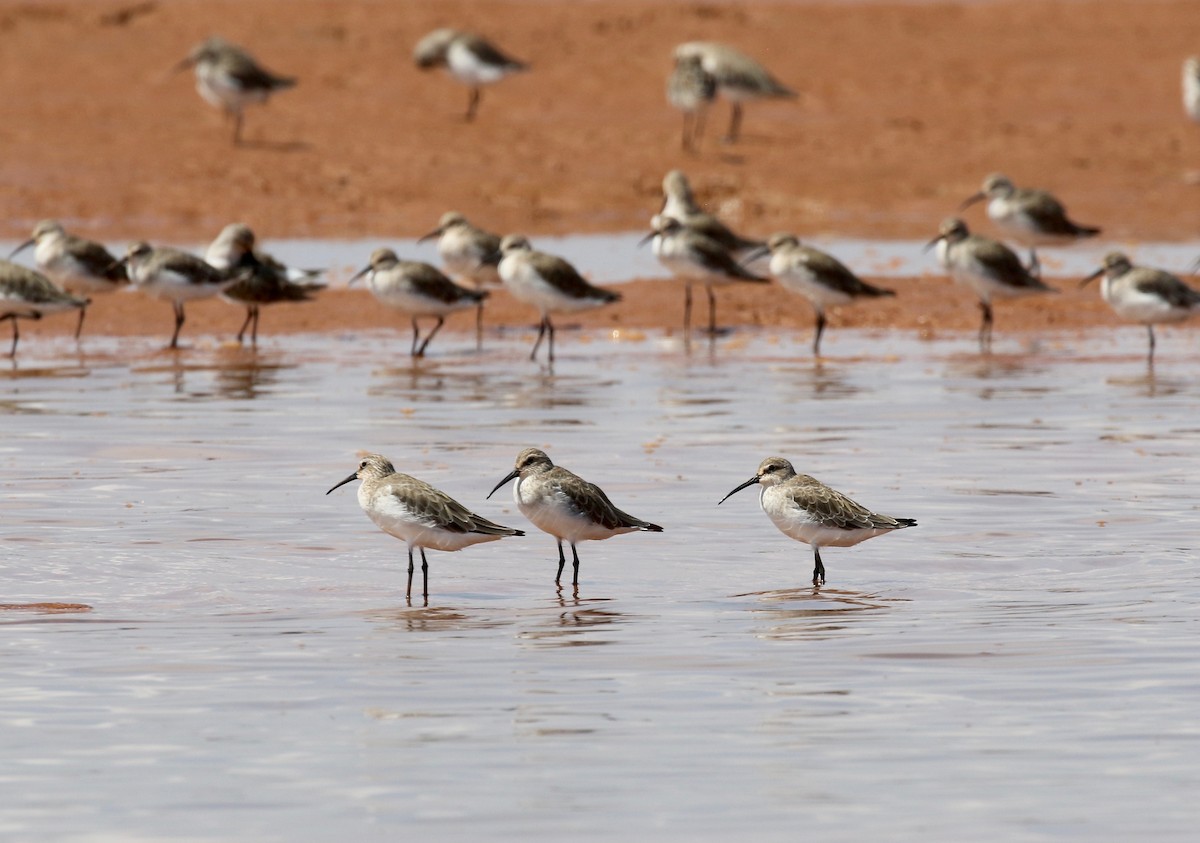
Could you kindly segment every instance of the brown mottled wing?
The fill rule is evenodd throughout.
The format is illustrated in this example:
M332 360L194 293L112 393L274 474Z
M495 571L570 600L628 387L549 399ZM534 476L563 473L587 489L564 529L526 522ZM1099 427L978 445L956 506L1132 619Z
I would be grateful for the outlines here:
M478 36L469 36L463 39L463 44L483 63L504 67L513 70L525 70L528 65L505 54L488 41Z
M974 257L1004 283L1012 287L1051 291L1053 289L1031 274L1013 251L1000 242L977 236L971 234L970 240L973 246Z
M400 498L407 509L429 526L457 533L478 533L488 535L523 535L522 531L502 526L472 512L445 493L429 484L407 475L395 474L387 483L380 486L378 492L382 494L391 494Z
M1156 296L1169 303L1172 307L1184 309L1200 306L1200 293L1187 285L1183 281L1167 272L1145 268L1136 268L1131 271L1134 275L1133 285L1138 291Z
M1019 192L1019 196L1022 212L1035 221L1039 228L1044 232L1061 236L1094 235L1100 232L1099 228L1080 226L1069 219L1063 206L1052 194L1041 190L1024 190Z
M802 484L795 489L793 497L801 507L815 516L827 525L846 530L869 529L875 528L893 529L916 524L910 519L898 519L872 512L843 494L806 475L801 475Z
M479 301L488 295L485 291L475 291L459 286L436 268L428 264L417 262L405 262L404 268L410 284L415 291L429 298L449 304L464 300Z
M285 88L294 85L296 81L294 78L277 76L262 68L247 55L240 52L230 52L225 59L224 67L229 76L238 81L243 87L251 89L256 88L262 89Z
M711 239L730 252L734 252L759 248L764 245L762 242L749 240L735 233L715 216L707 213L697 213L682 221L686 227Z
M171 271L192 279L197 283L219 283L227 278L224 274L201 259L193 255L171 249L160 249L157 256L158 260L156 268L160 271Z
M231 269L231 275L241 279L223 289L223 295L227 298L248 304L268 304L280 302L293 302L309 300L315 291L321 288L317 285L296 283L287 279L280 265L263 262L248 252L236 268Z
M692 246L702 259L704 266L711 271L718 272L729 277L747 281L770 283L768 279L753 274L734 259L728 250L712 239L707 237L697 237L692 242Z
M800 250L801 261L815 272L829 279L829 286L840 290L853 297L875 297L894 296L895 292L889 289L876 287L861 280L848 268L833 256L816 249L805 247Z
M5 285L18 300L33 306L75 299L39 273L17 266L12 266L4 279Z
M123 282L128 280L125 265L120 263L104 246L96 242L73 236L68 236L66 244L67 251L94 276L103 278L116 282Z
M556 256L540 252L532 252L529 258L535 270L551 284L569 296L581 299L598 299L611 302L619 300L620 295L593 285L580 275L576 269L565 260Z
M545 480L553 483L564 497L570 501L579 511L596 523L608 529L632 527L655 531L662 531L659 526L637 518L621 510L614 505L601 488L556 465Z

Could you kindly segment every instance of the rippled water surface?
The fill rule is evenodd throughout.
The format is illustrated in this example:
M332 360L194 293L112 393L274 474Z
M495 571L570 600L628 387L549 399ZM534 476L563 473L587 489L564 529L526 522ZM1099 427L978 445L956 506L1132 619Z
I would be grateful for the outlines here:
M155 340L30 341L0 372L2 497L0 639L5 691L0 696L0 837L13 840L202 840L291 841L434 839L571 840L1004 840L1191 839L1200 813L1200 571L1197 567L1200 339L1185 329L1160 333L1158 370L1146 369L1140 328L1027 342L997 335L997 355L979 357L969 336L924 343L903 335L834 331L820 366L807 357L808 337L744 331L687 354L667 338L628 341L563 331L554 372L526 361L528 334L489 338L487 354L467 353L464 335L441 336L429 361L410 363L404 334L273 338L258 352L225 348L159 353ZM377 450L481 512L530 534L452 554L430 553L430 602L404 601L404 545L377 530L357 507L353 485L324 494L354 468L358 449ZM484 498L528 444L602 485L619 505L667 529L583 545L579 593L554 589L555 544L516 513L509 490ZM810 548L782 537L759 510L753 489L715 504L774 453L884 513L919 519L920 527L824 554L829 585L812 589Z

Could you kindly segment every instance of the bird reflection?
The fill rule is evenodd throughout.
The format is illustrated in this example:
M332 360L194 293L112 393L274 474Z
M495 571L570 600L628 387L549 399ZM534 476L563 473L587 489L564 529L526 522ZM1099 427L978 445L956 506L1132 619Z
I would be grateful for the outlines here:
M821 587L804 587L793 589L754 592L738 596L758 598L758 603L750 609L768 624L757 633L763 637L782 640L806 639L817 640L836 637L845 630L853 628L856 623L890 609L890 604L898 601L894 598L884 598L876 594Z

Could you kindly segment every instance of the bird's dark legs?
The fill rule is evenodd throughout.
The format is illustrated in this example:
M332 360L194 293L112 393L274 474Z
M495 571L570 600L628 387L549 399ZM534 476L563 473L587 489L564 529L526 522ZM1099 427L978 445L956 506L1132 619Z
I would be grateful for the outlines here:
M560 585L561 575L565 565L566 559L563 551L562 540L558 538L557 542L559 558L558 567L555 580L556 585Z
M80 338L86 314L87 305L80 308L80 312L74 337L77 341Z
M692 286L690 282L685 285L684 331L685 339L690 335L690 329L692 306Z
M742 115L742 105L738 102L731 103L731 118L728 132L724 140L727 144L736 142L739 134Z
M543 315L542 320L539 326L539 332L530 356L531 361L536 359L536 355L547 329L549 323L548 316Z
M235 110L232 114L234 121L234 141L235 145L240 145L242 141L243 115L240 108Z
M548 363L554 363L554 352L555 330L548 314L545 318L548 334Z
M184 305L180 302L173 302L174 313L175 319L174 332L168 347L175 350L178 346L178 337L185 320Z
M19 339L19 332L16 315L10 313L0 318L0 322L6 319L11 321L12 327L13 338L9 356L14 358Z
M469 102L468 109L465 118L467 122L473 121L477 110L481 95L479 87L472 87L470 91Z
M573 558L573 578L572 585L578 587L579 583L579 573L580 563L575 544L571 543L572 554Z
M715 293L712 285L706 285L706 290L709 306L709 323L708 332L711 338L717 336L717 329L715 315Z
M411 545L408 550L408 567L407 571L408 577L407 582L406 597L411 599L412 580L414 571L414 563Z
M818 310L816 316L816 321L815 334L813 346L813 353L814 357L820 357L820 343L826 324L826 318L823 311Z
M818 547L814 546L815 566L813 574L813 586L825 583L825 569L821 559Z
M426 349L429 343L444 323L444 317L438 315L436 325L427 336L416 351L414 356L419 357L423 357ZM416 323L414 318L414 329Z
M421 566L423 581L423 589L422 596L427 599L429 595L428 586L428 566L425 554L425 550L421 546L420 551L422 562Z
M419 332L417 318L413 316L411 320L412 330L412 339L410 347L410 356L415 357L419 356L417 350L418 346Z
M254 312L253 307L247 307L246 317L240 328L236 338L239 345L243 344L244 335L252 320Z
M990 302L980 300L980 307L982 314L982 321L979 335L980 351L985 352L990 351L993 321L993 313Z
M481 301L476 308L476 329L477 351L482 351L483 324L483 302Z
M257 348L257 332L259 324L260 309L258 305L254 305L253 310L252 335L252 347Z
M1148 362L1153 366L1154 352L1155 354L1156 341L1153 325L1149 324L1147 326L1149 342ZM14 319L14 328L16 323Z

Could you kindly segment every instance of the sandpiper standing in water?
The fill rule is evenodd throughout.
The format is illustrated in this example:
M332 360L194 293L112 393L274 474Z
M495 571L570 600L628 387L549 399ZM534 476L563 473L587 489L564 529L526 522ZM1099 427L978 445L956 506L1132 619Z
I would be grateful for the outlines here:
M1014 239L1029 249L1031 272L1040 276L1040 267L1035 248L1040 245L1064 245L1099 234L1100 228L1078 224L1070 220L1063 205L1050 193L1043 190L1016 187L1008 178L1001 174L991 174L984 180L981 190L964 200L960 207L960 211L975 203L987 200L986 210L988 217Z
M136 289L153 297L171 300L175 318L174 330L168 348L178 348L178 337L185 320L184 303L214 296L238 279L215 268L197 256L169 247L154 248L144 241L130 244L120 263L126 266L129 277Z
M1105 256L1102 266L1081 281L1080 287L1103 275L1101 290L1104 300L1123 318L1146 325L1149 339L1148 361L1152 364L1156 345L1154 324L1184 321L1200 311L1200 293L1174 275L1159 269L1134 266L1124 253L1112 252Z
M802 245L794 234L778 233L769 238L760 254L771 254L770 272L786 290L802 296L812 304L816 313L816 321L813 348L813 355L820 358L820 341L826 325L825 309L829 307L846 305L865 298L893 297L894 291L873 286L863 281L833 256L814 248ZM746 260L752 260L757 254L751 253Z
M408 550L408 575L406 597L410 599L414 569L413 549L420 549L424 598L428 598L428 566L424 550L457 551L475 544L493 541L510 536L524 536L524 531L502 526L474 513L442 491L416 478L396 472L391 462L379 454L367 454L361 459L355 472L329 489L327 495L338 488L357 479L362 481L357 494L359 505L373 522L385 532L405 542Z
M982 317L979 339L981 351L990 351L993 319L992 298L1014 298L1037 293L1057 292L1029 271L1014 252L1002 243L971 233L959 218L947 218L940 226L939 235L927 244L926 249L936 246L939 262L955 280L971 288L979 298Z
M476 291L457 285L437 268L423 262L400 260L392 249L380 248L372 253L369 264L349 280L348 287L365 275L371 292L381 303L410 313L413 335L410 353L413 358L423 357L430 342L442 326L448 314L475 306L488 295L487 291ZM418 317L436 317L436 324L423 341L419 341Z
M788 537L808 544L813 547L815 563L813 586L825 583L825 569L819 552L822 547L850 547L877 536L916 525L916 520L907 518L895 518L873 512L841 493L807 475L798 475L789 461L780 457L771 457L762 461L755 475L729 492L718 504L722 503L734 494L752 485L760 484L760 506L776 527Z
M716 80L704 71L701 58L695 54L676 59L667 83L666 92L668 103L683 113L682 147L685 152L697 152L703 132L707 110L716 95Z
M124 267L102 244L67 233L59 222L52 220L43 220L36 225L29 240L22 243L11 253L10 259L29 246L35 246L34 257L37 267L66 292L79 295L86 300L87 296L114 291L129 281ZM86 302L81 308L74 337L80 337L87 308Z
M559 586L566 559L563 550L563 540L570 544L573 561L573 585L578 587L580 562L575 545L580 541L609 539L613 536L636 531L663 532L663 527L634 517L617 508L598 486L553 463L546 453L536 448L527 448L517 455L514 469L493 488L488 497L515 478L514 500L522 513L538 528L556 538L559 558L555 583Z
M763 247L764 242L743 237L733 231L716 216L703 210L696 200L686 175L681 170L671 170L665 175L662 183L663 203L659 213L663 216L672 218L716 242L734 255Z
M249 103L265 103L274 92L292 87L296 84L296 78L279 76L261 67L246 50L218 36L213 36L194 48L176 69L194 68L197 90L204 100L214 107L220 108L234 121L234 144L240 144L243 124L243 109Z
M674 53L676 60L698 58L702 68L715 82L718 92L731 101L731 119L725 141L731 143L738 139L742 117L742 104L748 101L767 98L795 98L797 94L776 80L760 63L732 47L717 42L687 42L677 46Z
M226 226L206 251L206 262L218 269L238 278L220 292L220 298L228 303L246 308L246 317L236 337L238 343L242 345L247 328L251 329L251 346L256 347L261 307L283 302L309 301L315 293L325 287L324 282L316 280L321 271L291 269L267 254L255 250L255 237L251 229L243 224L235 223Z
M414 50L414 61L419 68L425 70L441 66L470 89L468 107L465 118L469 123L475 117L481 97L481 86L497 82L510 75L527 69L528 65L508 56L486 39L476 33L444 28L433 31L420 40Z
M500 236L474 226L461 213L450 211L443 214L436 229L421 237L417 242L422 242L436 238L439 255L451 275L460 281L468 283L478 291L501 283L497 267L500 259ZM477 350L482 349L483 300L476 306L476 330Z
M514 297L539 309L541 318L538 335L529 358L534 360L544 336L548 334L548 361L552 364L554 360L554 328L550 314L562 312L577 312L616 302L621 298L620 294L592 285L568 262L560 257L535 250L523 235L508 235L501 242L501 258L498 269L502 281Z
M11 320L13 337L9 357L15 357L19 339L18 319L40 320L45 315L75 308L82 310L88 303L86 299L74 296L61 289L41 273L0 258L0 321Z

